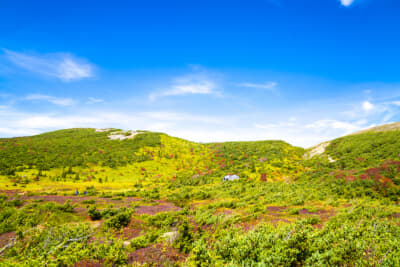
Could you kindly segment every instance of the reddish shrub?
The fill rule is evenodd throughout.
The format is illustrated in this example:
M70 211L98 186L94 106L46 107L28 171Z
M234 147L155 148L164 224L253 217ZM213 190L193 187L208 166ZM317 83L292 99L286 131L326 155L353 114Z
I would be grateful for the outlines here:
M344 174L342 173L337 173L335 176L335 177L340 179L343 178L344 178Z
M379 176L381 171L381 168L377 167L373 168L370 168L366 170L366 173L370 176L372 177Z
M350 181L355 181L356 179L357 178L351 175L348 175L348 177L347 175L345 179L347 179L345 180L349 182Z

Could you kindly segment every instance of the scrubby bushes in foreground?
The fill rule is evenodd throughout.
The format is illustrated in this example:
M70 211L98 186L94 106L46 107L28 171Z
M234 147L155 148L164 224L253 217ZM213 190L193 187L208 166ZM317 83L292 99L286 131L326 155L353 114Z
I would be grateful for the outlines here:
M215 235L210 239L201 239L195 242L189 261L191 265L202 266L220 266L224 265L235 266L342 266L354 265L359 266L400 266L400 227L393 222L378 218L380 212L374 208L369 208L364 211L358 208L344 213L331 221L323 229L313 228L311 224L305 220L292 224L281 225L277 227L270 224L262 224L255 229L246 233L242 229L229 228Z

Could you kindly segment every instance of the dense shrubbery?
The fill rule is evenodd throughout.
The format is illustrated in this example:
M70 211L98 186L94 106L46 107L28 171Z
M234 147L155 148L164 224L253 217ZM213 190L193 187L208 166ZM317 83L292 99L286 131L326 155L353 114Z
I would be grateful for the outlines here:
M254 230L246 233L239 229L230 228L222 231L211 240L201 239L195 242L190 258L190 262L199 266L212 266L229 264L233 266L251 266L259 264L269 266L296 266L300 265L313 266L345 266L350 264L361 265L395 266L399 264L400 256L400 228L393 223L370 218L380 212L376 209L372 208L365 210L357 210L339 215L337 219L332 220L324 229L314 229L308 221L300 221L294 224L276 226L264 224L259 226Z
M112 209L114 208L109 208L102 210L103 211L98 210L96 206L92 206L89 210L88 208L88 214L92 220L108 219L106 221L106 225L111 228L121 228L122 226L126 226L129 224L131 215L133 211L125 208Z
M386 132L372 132L355 135L351 135L333 140L326 150L328 154L332 156L332 158L336 160L333 164L334 168L347 170L373 167L378 165L387 159L398 160L400 159L400 131L388 131Z
M130 211L121 211L123 212L118 212L118 213L110 217L106 222L106 224L108 227L118 229L129 224L131 215L133 213Z
M42 205L34 203L28 204L19 209L15 207L15 201L19 201L18 199L16 200L0 202L0 234L18 230L25 230L36 226L45 221L51 224L57 224L63 221L67 222L76 220L73 210L74 206L67 202L61 205L53 202L49 202Z
M12 266L18 265L31 266L71 266L83 259L101 260L109 264L116 264L120 265L126 263L126 256L123 252L122 242L118 241L114 241L103 244L95 242L87 242L95 233L91 227L80 223L79 225L57 226L43 230L35 229L26 233L18 239L14 246L7 250L4 256L11 260L7 262Z

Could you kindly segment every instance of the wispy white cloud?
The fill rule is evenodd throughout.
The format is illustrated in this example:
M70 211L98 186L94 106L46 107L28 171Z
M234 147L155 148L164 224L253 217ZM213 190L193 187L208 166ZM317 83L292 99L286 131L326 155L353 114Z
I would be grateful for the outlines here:
M376 125L399 119L399 97L376 98L372 91L367 97L361 92L338 99L327 99L325 103L319 99L301 103L296 106L288 105L278 109L263 104L263 109L250 108L238 105L243 101L232 98L228 100L215 98L215 103L208 105L209 99L202 99L205 103L203 109L170 106L169 100L155 105L151 102L141 103L136 105L122 106L120 101L107 101L107 105L75 105L74 109L61 107L71 103L71 99L66 101L45 95L31 95L27 97L34 101L45 101L62 105L53 109L49 113L27 110L21 105L17 104L13 107L0 108L0 136L25 135L65 128L82 127L104 128L111 127L125 129L140 129L164 132L170 135L201 142L264 140L277 139L286 141L292 144L307 147ZM214 76L197 70L196 74L187 75L173 80L165 90L157 93L163 95L196 94L200 92L205 94L218 95L218 90L226 89L224 97L228 95L227 84L236 86L236 83L228 83L223 80L226 76ZM212 89L182 89L183 85L201 84L205 81L212 83ZM100 103L101 99L91 98L78 99L80 103ZM14 107L25 111L21 112L11 112ZM172 93L173 88L178 91ZM212 105L216 103L222 107Z
M105 100L92 97L89 97L87 103L87 104L91 104L100 103L105 102L103 101Z
M69 98L62 98L51 96L39 94L29 94L24 98L25 100L34 101L44 101L60 106L69 106L74 104L75 102L73 99Z
M207 75L203 74L191 74L174 79L171 86L164 90L159 92L155 92L149 95L150 100L154 100L160 97L172 96L187 95L196 94L203 95L218 94L216 81L215 81Z
M16 66L27 71L41 75L50 77L54 77L62 81L66 82L80 80L86 78L94 77L94 66L83 59L78 58L68 53L62 53L35 55L28 53L22 53L9 50L3 49L6 59L13 63Z
M366 122L365 120L362 120L355 122L342 121L329 119L326 119L322 120L318 120L312 123L306 125L305 128L313 129L321 131L326 130L332 129L343 130L347 133L355 132L356 131L362 129Z
M367 112L372 110L372 108L373 110L375 106L370 102L368 101L364 101L362 104L362 108L364 111L368 111Z
M388 112L389 109L391 104L383 102L378 102L376 101L375 100L373 104L371 101L363 101L362 103L358 102L352 103L349 109L342 111L341 110L341 114L346 116L349 119L355 120L364 119L368 117L370 118L373 117L378 117L383 116L384 113Z
M347 7L353 4L354 2L354 0L340 0L340 1L342 5Z
M391 103L396 106L400 106L400 101L392 101Z
M236 84L240 87L254 88L257 89L272 90L276 89L277 83L275 82L268 82L259 84L257 83L251 83L246 82L242 83Z

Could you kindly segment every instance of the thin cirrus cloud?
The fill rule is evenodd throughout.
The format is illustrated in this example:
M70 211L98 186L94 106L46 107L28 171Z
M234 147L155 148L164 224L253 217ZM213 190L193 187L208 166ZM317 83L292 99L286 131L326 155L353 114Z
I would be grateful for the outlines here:
M245 83L241 83L237 84L237 86L242 87L252 88L257 89L272 90L276 89L277 83L275 82L271 82L256 84L258 83L253 83L243 82Z
M163 91L153 93L149 95L149 100L156 100L157 98L170 96L191 95L205 95L218 94L217 87L217 83L212 79L204 75L191 74L181 77L175 79L170 87Z
M354 0L340 0L341 4L344 6L348 7L354 3Z
M345 133L349 133L354 132L363 128L364 128L367 121L363 120L358 121L356 122L342 121L331 119L322 119L306 125L305 128L317 130L336 129L345 131Z
M88 104L92 104L101 103L105 101L102 99L100 99L92 97L88 97L87 105Z
M70 106L74 104L75 102L73 99L69 98L62 98L51 96L39 94L29 94L31 95L27 95L24 99L30 101L43 101L51 103L55 105L62 106Z
M66 53L45 54L41 55L17 52L5 49L3 49L4 53L6 59L17 67L24 70L44 76L56 78L64 82L76 81L94 76L94 66L83 59L78 58L70 54Z

